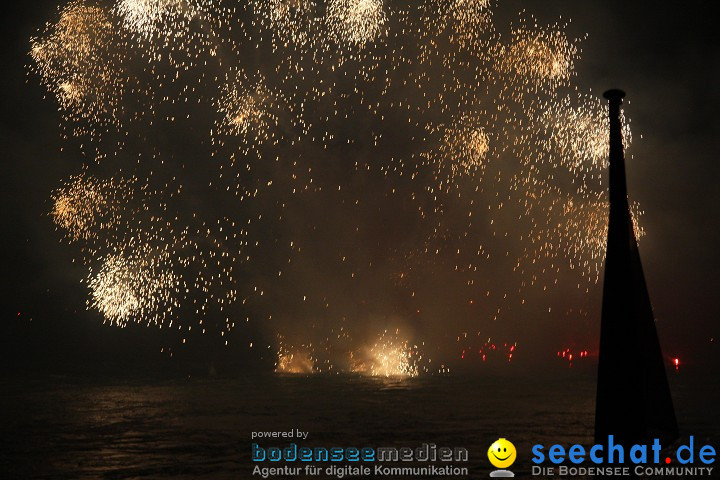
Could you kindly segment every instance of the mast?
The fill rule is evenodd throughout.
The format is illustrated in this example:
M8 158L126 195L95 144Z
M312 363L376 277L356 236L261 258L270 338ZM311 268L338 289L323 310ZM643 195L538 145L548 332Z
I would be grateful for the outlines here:
M609 169L609 194L610 206L604 278L595 426L595 442L605 442L608 435L614 435L616 443L631 445L647 439L658 438L663 442L670 442L678 437L678 428L651 304L643 272L628 201L620 108L625 93L620 90L609 90L603 94L609 101L610 138Z

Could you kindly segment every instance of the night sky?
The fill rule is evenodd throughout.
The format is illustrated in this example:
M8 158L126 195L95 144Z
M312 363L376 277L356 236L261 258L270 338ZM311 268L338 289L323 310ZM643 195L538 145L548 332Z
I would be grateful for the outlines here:
M151 368L182 363L248 365L259 360L272 367L279 332L296 346L337 334L341 326L351 331L357 343L367 344L383 329L402 328L411 343L426 342L425 352L439 361L459 356L456 336L464 332L518 345L517 364L554 362L557 349L597 349L601 283L584 283L582 289L570 288L578 273L559 272L561 287L547 294L530 288L527 306L502 306L501 315L492 315L499 303L481 304L486 289L493 289L492 297L514 289L518 281L507 261L484 260L484 273L474 286L457 288L449 254L437 256L449 268L424 260L415 266L416 278L398 280L399 262L413 263L413 253L427 243L426 228L415 223L406 203L385 201L388 186L374 168L369 174L328 161L340 157L353 164L372 155L399 157L414 148L400 116L377 127L362 115L337 127L339 136L384 133L379 148L359 143L347 148L332 143L329 153L308 145L302 154L316 161L314 181L325 186L343 184L350 191L348 198L325 193L295 199L283 193L294 185L271 167L252 178L275 179L274 190L246 208L227 206L225 197L203 187L216 179L211 163L235 147L223 145L217 158L208 158L214 146L180 121L173 129L159 123L146 131L132 124L129 147L98 166L78 139L66 138L55 98L30 71L30 39L57 17L57 3L44 1L7 6L3 16L2 139L3 296L0 335L3 370L105 370L128 367ZM639 1L501 1L493 9L495 26L518 25L518 11L534 15L542 26L572 20L564 30L569 39L580 38L581 53L572 82L581 92L599 95L612 86L627 91L625 111L631 122L633 141L626 154L630 197L642 210L640 249L664 354L698 366L717 362L717 300L720 232L717 149L720 63L714 20L701 3L655 2L651 8ZM86 165L90 174L106 178L123 169L141 176L151 170L161 178L149 190L163 191L163 180L176 175L185 195L168 208L197 237L204 227L192 212L210 222L237 220L271 211L278 202L287 202L282 221L265 221L257 238L272 246L296 240L305 250L281 280L272 280L268 273L286 260L280 246L258 250L259 258L238 275L239 291L257 282L270 292L268 300L249 301L248 312L233 305L223 312L209 309L206 336L131 323L127 329L104 324L101 312L86 308L88 270L76 245L69 245L52 221L53 193ZM443 248L456 248L452 237L462 233L464 207L448 201L444 217L448 238L439 242ZM227 318L248 317L252 320L228 333L229 347L219 335ZM176 310L179 324L198 325L185 299ZM246 47L237 56L248 55L248 65L262 65L267 51ZM137 156L147 158L160 151L169 160L158 168L135 162ZM407 196L423 188L396 178L392 185ZM213 124L211 101L209 110L193 111L195 121ZM334 202L359 195L364 202L357 208ZM345 252L351 252L349 271L333 262ZM471 189L473 177L453 177L463 191ZM151 224L150 214L136 214L137 222ZM372 265L355 277L347 278L352 269ZM428 91L440 90L430 71ZM440 115L431 112L422 117L440 124ZM365 233L358 237L348 234L359 224ZM142 204L137 195L127 205L133 209ZM194 244L219 245L201 237ZM112 139L100 142L102 149L113 143ZM265 74L268 84L275 82L270 72ZM293 129L280 120L280 130ZM325 297L332 306L322 310ZM311 302L298 299L308 293Z

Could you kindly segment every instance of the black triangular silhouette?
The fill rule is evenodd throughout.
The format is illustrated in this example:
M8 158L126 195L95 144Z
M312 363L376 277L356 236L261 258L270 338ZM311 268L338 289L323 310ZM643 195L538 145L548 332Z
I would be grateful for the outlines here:
M620 107L625 93L619 90L608 90L604 95L609 101L610 130L609 191L610 208L604 278L595 426L595 443L606 443L608 435L613 435L616 444L630 445L658 437L664 445L678 437L678 428L649 295L645 281L628 201Z

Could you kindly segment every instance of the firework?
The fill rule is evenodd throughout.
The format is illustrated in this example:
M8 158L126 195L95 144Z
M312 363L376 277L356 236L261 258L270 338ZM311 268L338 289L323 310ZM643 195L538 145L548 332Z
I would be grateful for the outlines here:
M589 357L589 350L582 350L575 352L570 348L566 348L557 352L557 358L567 362L569 368L573 367L573 362L577 362L578 360L585 359Z
M546 312L545 296L528 294L531 289L594 288L605 252L607 203L601 179L608 151L605 105L573 84L580 49L560 24L543 27L523 16L507 37L499 35L488 0L437 0L399 5L379 0L253 0L228 9L208 0L118 0L111 10L76 0L61 9L59 19L31 41L31 55L40 80L58 98L63 118L95 134L69 141L94 160L52 195L52 219L78 248L80 261L89 268L90 306L112 324L146 323L217 334L226 343L235 336L283 331L280 318L297 315L308 333L297 347L279 342L277 372L360 372L381 377L448 369L424 360L408 339L386 331L365 348L357 346L364 334L343 328L364 318L357 311L383 307L416 325L436 324L438 301L457 307L463 331L486 331L484 323L527 316L526 307ZM446 283L440 301L429 278ZM495 344L507 359L516 346ZM259 350L257 337L237 342ZM492 345L476 344L473 349L489 355ZM629 120L624 127L626 146L631 142Z
M263 13L268 20L272 29L285 43L290 42L301 45L315 39L314 35L319 27L319 21L316 2L312 0L272 0L267 2L263 2Z
M283 336L278 334L278 343L277 360L275 364L275 373L300 374L310 374L315 372L315 361L311 352L311 347L301 346L297 348L287 345Z
M419 372L418 363L419 359L416 351L409 346L408 342L399 338L399 330L392 333L385 330L374 344L365 352L355 352L351 354L351 368L353 372L382 377L417 377Z
M449 126L442 128L442 136L438 149L427 155L431 162L436 162L439 169L449 168L450 178L460 174L472 175L481 170L490 150L490 138L484 127L475 116L465 114Z
M278 358L275 370L277 373L306 374L313 373L314 363L309 353L304 351L294 351L292 352L288 352L278 353Z
M573 74L575 61L578 57L579 51L576 45L567 38L560 27L556 25L548 29L543 29L529 26L527 21L522 26L513 30L510 45L502 48L500 68L513 73L523 83L548 85L552 88L567 84Z
M35 63L35 69L48 89L55 94L65 117L68 121L87 120L100 125L117 124L126 82L120 54L117 50L118 37L114 34L114 27L108 14L103 8L77 0L69 3L61 10L58 22L53 25L49 24L41 36L31 39L31 56Z
M53 195L53 207L51 213L56 225L66 230L71 240L88 240L92 237L96 237L104 230L110 230L120 222L118 216L126 207L126 203L132 194L130 187L133 181L125 181L101 180L85 175L78 175L71 178L67 185L55 191Z
M583 96L573 105L572 99L568 96L544 112L540 120L546 124L548 140L542 143L548 152L559 153L558 158L562 161L571 169L592 169L596 171L606 167L609 151L609 143L607 139L607 132L609 128L607 105L598 98ZM624 144L627 148L632 142L632 137L628 122L623 121L623 134Z
M588 275L593 282L597 282L604 262L606 249L609 204L603 194L588 195L580 201L569 198L559 200L550 208L551 214L547 216L548 222L547 229L536 228L537 237L531 240L534 249L524 260L536 262L543 258L553 263L565 260L573 270L577 269L583 276ZM636 201L630 204L636 238L641 239L646 233L639 222L643 212Z
M375 40L382 32L383 27L387 19L384 9L382 0L329 0L327 8L327 20L329 32L335 41L361 47Z
M489 8L490 0L453 0L450 5L448 13L453 22L453 26L455 33L453 39L463 47L467 47L471 46L478 47L478 40L482 34L489 30L491 26L491 13Z
M176 289L177 280L171 270L161 266L168 259L133 255L112 255L105 258L99 271L92 273L88 279L88 285L91 291L91 298L87 305L100 311L108 322L120 326L125 326L131 321L144 322L148 318L155 318L159 306L172 304L171 294ZM162 321L156 322L162 325Z
M466 332L463 333L457 337L457 341L460 346L460 359L464 361L480 360L481 362L485 362L496 359L496 357L500 357L507 362L511 362L517 350L518 343L514 342L510 343L506 342L501 343L493 341L491 337L483 339L480 332L475 335L470 335Z
M225 86L223 95L218 104L218 108L223 117L218 126L218 130L222 133L232 135L249 136L256 142L262 142L268 140L271 128L277 127L279 119L272 110L275 100L272 93L266 86L262 78L255 82L252 82L242 75L238 75L239 80Z
M153 39L164 36L185 36L191 22L210 8L210 2L203 0L119 0L115 7L117 13L122 19L122 27L147 39Z

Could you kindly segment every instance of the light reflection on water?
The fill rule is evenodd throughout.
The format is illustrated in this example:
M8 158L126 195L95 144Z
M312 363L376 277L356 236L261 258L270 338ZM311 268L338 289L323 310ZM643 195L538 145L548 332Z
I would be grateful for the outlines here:
M594 409L594 378L580 375L551 379L511 377L463 377L373 378L354 376L314 376L272 375L237 378L217 378L168 381L72 381L65 379L3 382L0 451L1 478L124 478L232 479L251 478L250 432L298 429L310 432L307 446L419 446L422 442L469 449L471 476L486 478L489 470L485 455L489 444L501 435L513 441L520 452L528 452L534 443L591 443ZM680 422L691 423L697 438L704 427L708 439L717 433L717 414L708 423L692 416L700 403L718 400L692 393L694 387L675 385ZM529 459L520 457L513 469L517 472L529 471ZM284 446L290 441L264 439L259 444Z

